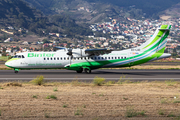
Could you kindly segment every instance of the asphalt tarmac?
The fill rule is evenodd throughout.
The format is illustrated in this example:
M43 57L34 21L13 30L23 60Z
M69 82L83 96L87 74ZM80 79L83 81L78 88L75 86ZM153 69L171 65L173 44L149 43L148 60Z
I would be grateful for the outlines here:
M158 81L173 80L180 81L180 70L134 70L114 69L99 69L97 70L92 70L92 72L91 74L81 73L76 73L76 71L64 70L20 70L18 74L14 73L14 70L0 70L0 82L15 81L29 81L35 78L40 75L43 75L46 81L58 81L60 82L78 80L78 81L91 82L96 76L105 78L106 80L111 81L109 80L116 81L121 80L140 81Z

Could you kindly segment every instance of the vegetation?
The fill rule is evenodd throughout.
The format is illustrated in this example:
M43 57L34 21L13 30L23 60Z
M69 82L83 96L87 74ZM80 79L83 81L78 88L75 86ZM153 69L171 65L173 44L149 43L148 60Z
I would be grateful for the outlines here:
M41 76L38 76L33 80L29 82L32 83L36 85L42 85L44 82L44 76L40 75Z
M16 82L9 82L11 83L7 83L6 86L17 86L22 87L22 83Z
M63 108L66 108L68 105L64 103L63 106Z
M133 109L135 108L129 107L128 107L125 114L127 114L124 116L129 117L134 117L138 115L138 113Z
M58 98L54 95L49 95L45 98L48 99L56 99Z
M159 115L164 115L165 113L166 112L162 109L159 109L158 112Z
M93 81L93 84L99 86L100 86L104 83L105 79L100 77L96 76Z
M54 92L58 91L57 88L54 88L53 90Z
M61 13L68 14L74 17L75 19L83 21L83 20L86 21L85 17L86 18L88 18L90 14L93 17L95 17L103 13L104 13L104 16L101 18L100 16L97 21L104 20L104 21L109 17L119 17L117 16L140 18L142 19L142 17L150 18L154 18L155 19L159 18L159 14L163 11L180 2L178 1L180 0L175 0L171 1L167 0L150 0L152 1L139 0L133 1L129 0L123 1L125 0L118 0L114 1L108 0L88 0L82 1L78 0L75 2L72 1L74 0L69 0L63 1L65 0L60 1L54 0L48 1L50 0L38 0L34 1L30 0L25 0L28 2L32 4L37 8L43 11L43 13L48 14L59 13L59 11L65 11ZM80 4L84 4L81 2L86 2L91 10L94 10L99 12L95 14L91 13L92 14L88 13L84 14L81 12L81 15L74 12L69 12L72 10L77 10L77 6ZM169 3L167 4L161 4L163 3ZM92 5L91 3L96 3ZM84 18L82 17L83 15L84 17Z
M77 115L83 115L82 110L78 108L77 109L74 114Z
M33 95L32 97L37 99L37 95Z
M75 37L75 35L87 35L92 34L92 33L88 26L85 25L81 26L77 24L76 25L76 21L69 17L65 15L58 15L44 16L42 12L30 7L29 6L29 5L22 0L4 0L0 1L0 8L1 6L0 13L0 17L1 15L0 22L0 27L7 29L6 28L6 27L11 26L13 27L12 31L14 31L15 35L19 36L19 35L24 33L25 35L26 31L23 29L27 29L32 32L39 35L40 36L48 36L50 32L53 33L59 33L68 37ZM20 28L22 28L22 32L18 32L19 27Z

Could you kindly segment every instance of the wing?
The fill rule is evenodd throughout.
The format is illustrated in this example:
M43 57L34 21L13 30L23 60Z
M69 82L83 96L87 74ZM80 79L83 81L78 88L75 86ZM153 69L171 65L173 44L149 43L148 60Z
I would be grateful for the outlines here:
M98 56L99 55L108 54L112 52L114 50L106 49L86 49L85 52L85 54L89 54L89 56L97 55Z

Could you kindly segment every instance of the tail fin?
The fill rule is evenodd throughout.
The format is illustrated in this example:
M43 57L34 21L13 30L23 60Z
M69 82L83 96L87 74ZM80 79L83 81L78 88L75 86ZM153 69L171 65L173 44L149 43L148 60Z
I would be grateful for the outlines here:
M142 52L147 50L150 49L148 50L156 49L156 52L160 53L164 53L165 48L167 41L166 39L169 34L171 27L171 25L161 25L161 26L157 28L154 34L150 39L140 46L137 48L141 49Z

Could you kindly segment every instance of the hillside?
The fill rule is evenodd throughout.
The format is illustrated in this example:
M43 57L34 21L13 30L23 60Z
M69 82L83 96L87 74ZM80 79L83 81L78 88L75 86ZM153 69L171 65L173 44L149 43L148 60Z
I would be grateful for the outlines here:
M21 0L0 0L0 8L1 6L0 13L0 26L1 28L5 28L11 26L16 29L22 28L33 32L41 36L44 35L49 34L49 32L53 32L63 34L61 35L66 35L70 37L77 35L88 35L92 33L88 26L79 26L73 19L68 17L69 16L62 15L58 15L44 16L42 12L35 9L36 8L29 7L29 5L25 2ZM45 33L43 32L44 30L45 32Z
M180 16L180 3L178 4L177 4L166 10L161 14L163 15L170 16L174 18L179 18Z
M138 0L134 1L130 0L125 0L127 1L121 0L74 0L60 0L62 1L56 0L25 0L33 6L40 10L45 14L52 14L56 13L60 14L64 14L68 15L77 20L80 22L85 22L92 23L96 22L105 21L110 17L120 18L121 19L125 17L130 17L139 19L146 18L151 18L158 19L160 14L164 11L179 3L179 0L175 0L171 1L167 0L150 0L152 1Z

